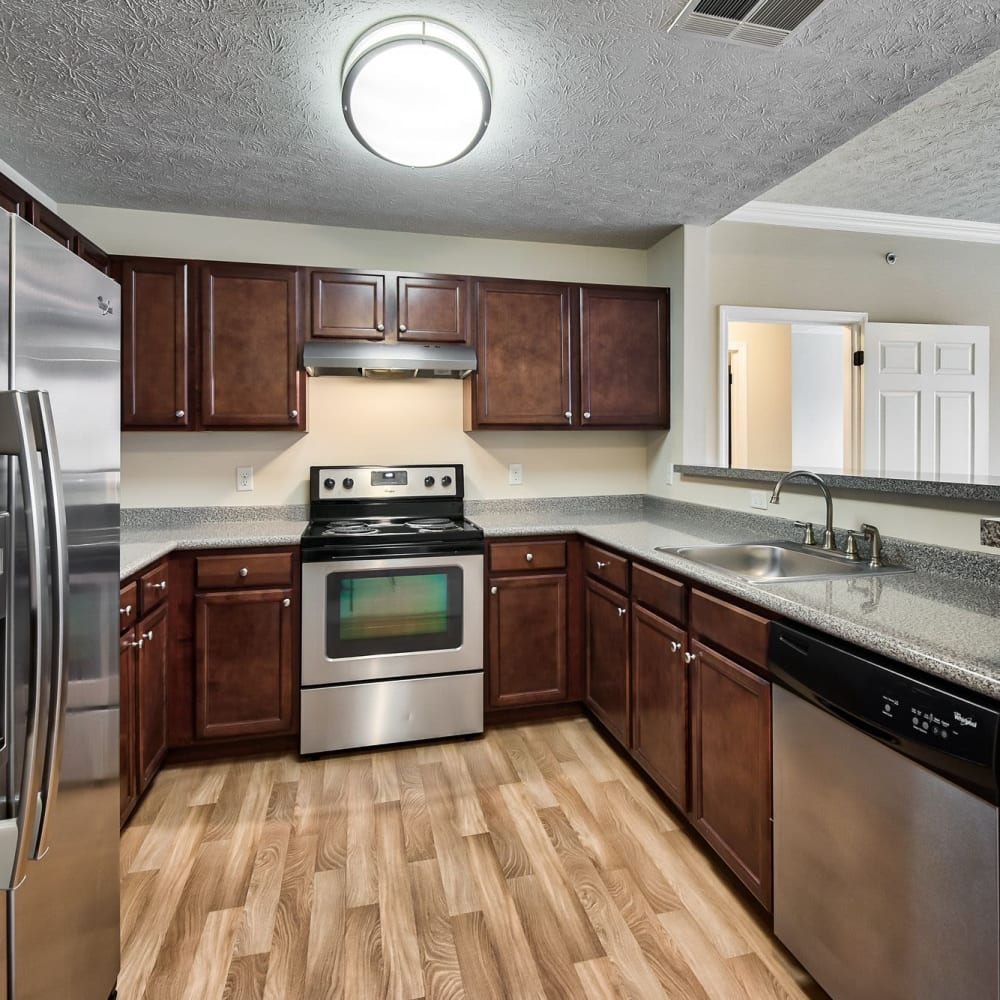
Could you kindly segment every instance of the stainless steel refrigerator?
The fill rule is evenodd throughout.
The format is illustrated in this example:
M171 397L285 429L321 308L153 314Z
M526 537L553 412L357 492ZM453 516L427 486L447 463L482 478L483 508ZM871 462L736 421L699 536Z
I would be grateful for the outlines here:
M120 308L117 284L20 219L0 211L0 610L4 666L0 691L0 888L6 889L2 918L4 1000L103 1000L114 992L119 966L118 791L119 719L118 669Z

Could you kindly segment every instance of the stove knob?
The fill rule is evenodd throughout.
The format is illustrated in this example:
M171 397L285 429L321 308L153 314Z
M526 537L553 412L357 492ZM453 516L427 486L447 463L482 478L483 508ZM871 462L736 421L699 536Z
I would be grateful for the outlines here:
M452 483L452 477L446 475L441 478L441 485L444 487L449 487Z
M346 478L343 482L343 487L349 490L353 488L354 484L354 480L350 478Z
M334 489L336 485L336 481L331 478L327 478L323 481L323 485L325 489L330 490Z
M427 476L424 480L425 487L430 487L434 486L435 482L435 478L431 476Z

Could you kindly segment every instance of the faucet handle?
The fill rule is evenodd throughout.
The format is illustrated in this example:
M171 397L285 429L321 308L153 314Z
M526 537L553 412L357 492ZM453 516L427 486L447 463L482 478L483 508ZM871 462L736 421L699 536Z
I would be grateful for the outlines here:
M860 527L864 537L870 540L871 544L871 553L870 564L871 568L876 569L882 567L882 539L881 534L878 528L871 524L863 523Z
M796 521L793 526L804 529L804 536L802 544L809 546L815 546L816 544L813 525L811 522L804 522Z
M868 536L865 532L848 531L846 540L845 553L848 558L854 560L858 560L859 556L857 542L866 540Z

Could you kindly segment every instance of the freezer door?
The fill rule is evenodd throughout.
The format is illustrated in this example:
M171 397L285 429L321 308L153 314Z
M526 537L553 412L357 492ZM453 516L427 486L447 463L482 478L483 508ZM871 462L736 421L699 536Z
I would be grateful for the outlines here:
M53 762L56 738L61 738L61 765L45 789L59 792L45 818L47 851L28 865L24 882L12 895L10 949L12 992L8 1000L49 1000L54 997L105 1000L115 987L119 964L118 821L118 677L117 628L119 517L120 290L116 283L22 221L14 219L13 258L14 291L9 387L27 393L42 389L48 396L60 462L68 552L68 598L65 614L66 685L64 711L47 731L48 761ZM22 585L25 522L16 484L8 484L14 560L11 584L16 593L7 610L16 636L24 635L24 608L18 597ZM48 594L52 592L55 558L51 533L47 539ZM27 689L26 678L14 674L14 693ZM53 621L47 621L43 641L52 642ZM16 777L18 764L16 751L7 772ZM22 656L15 657L15 672L21 670ZM17 711L12 719L16 731L21 724ZM53 524L52 509L46 511L49 528Z

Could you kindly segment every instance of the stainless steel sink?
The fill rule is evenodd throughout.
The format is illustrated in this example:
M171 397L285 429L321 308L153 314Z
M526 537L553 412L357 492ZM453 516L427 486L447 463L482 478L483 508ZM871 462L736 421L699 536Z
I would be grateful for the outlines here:
M657 551L681 557L714 569L723 571L750 582L769 583L848 577L885 575L913 572L905 567L870 567L866 560L854 560L819 549L790 542L766 542L676 547L658 547Z

